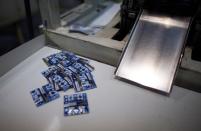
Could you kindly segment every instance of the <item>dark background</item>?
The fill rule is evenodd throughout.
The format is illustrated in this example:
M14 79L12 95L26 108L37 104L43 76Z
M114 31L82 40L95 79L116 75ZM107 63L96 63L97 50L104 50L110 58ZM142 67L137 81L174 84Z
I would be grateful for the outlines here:
M41 19L40 12L38 4L38 0L0 0L0 56L15 48L41 34L39 27L42 24ZM81 3L82 3L82 0L59 0L60 6L60 12L62 13L72 8Z

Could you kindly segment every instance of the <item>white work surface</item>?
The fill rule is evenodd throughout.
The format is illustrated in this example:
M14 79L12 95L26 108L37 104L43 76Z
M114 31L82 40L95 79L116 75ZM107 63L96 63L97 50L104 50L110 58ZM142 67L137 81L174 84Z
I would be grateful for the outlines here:
M46 65L42 60L42 58L59 51L49 47L44 47L19 64L2 77L0 79L0 130L3 131L201 131L201 94L178 87L174 86L171 95L168 97L134 86L118 80L114 79L114 75L115 67L104 64L91 60L89 63L95 67L93 74L97 85L96 89L86 91L88 98L90 113L83 115L67 117L63 116L63 95L75 93L73 89L60 93L61 97L60 98L42 106L37 108L31 98L30 91L47 83L46 79L41 74L42 71L47 69Z

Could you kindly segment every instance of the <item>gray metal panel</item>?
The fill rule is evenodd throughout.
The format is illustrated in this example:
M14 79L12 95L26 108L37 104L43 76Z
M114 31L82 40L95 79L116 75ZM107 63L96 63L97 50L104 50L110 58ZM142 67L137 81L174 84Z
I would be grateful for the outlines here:
M14 49L4 55L0 57L0 77L1 77L17 65L21 63L24 60L43 47L44 47L45 43L45 39L44 35L41 35L35 38L30 41L29 41Z
M143 86L158 90L166 93L170 92L174 77L176 72L177 66L181 57L181 53L184 45L186 36L188 32L189 22L190 24L190 18L182 17L172 17L161 15L151 14L146 11L143 11L135 28L128 43L118 68L116 72L116 76L133 82Z

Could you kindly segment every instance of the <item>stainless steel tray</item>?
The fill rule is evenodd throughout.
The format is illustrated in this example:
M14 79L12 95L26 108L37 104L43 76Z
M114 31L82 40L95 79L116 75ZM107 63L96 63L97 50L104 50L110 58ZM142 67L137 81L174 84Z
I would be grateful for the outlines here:
M181 17L152 14L144 10L141 15L136 25L131 33L130 39L124 51L118 67L115 74L118 78L122 78L142 86L154 89L162 92L169 93L171 89L174 78L181 56L182 51L185 43L186 37L188 33L188 28L190 24L190 17Z

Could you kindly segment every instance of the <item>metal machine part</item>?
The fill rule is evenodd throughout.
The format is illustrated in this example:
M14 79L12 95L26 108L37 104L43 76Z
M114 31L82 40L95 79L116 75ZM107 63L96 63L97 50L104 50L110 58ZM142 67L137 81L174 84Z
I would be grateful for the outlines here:
M77 16L78 14L79 16L73 19L66 24L67 25L69 26L74 25L88 26L93 27L102 27L106 26L119 11L120 9L120 4L119 4L112 2L105 2L101 4L100 4L97 6L96 6L92 4L88 4L89 8L88 10L81 12L76 12ZM68 17L68 15L64 16L67 17ZM86 3L85 7L87 5ZM104 18L104 22L103 20Z
M201 63L201 6L199 6L198 10L194 19L192 23L192 26L190 32L188 41L188 45L192 47L193 51L192 49L192 53L191 57L193 60L200 61Z
M182 16L193 16L198 8L199 2L198 0L123 0L121 7L121 14L120 29L113 38L115 40L121 40L129 33L132 28L138 15L141 9L145 9L150 11L148 12L164 13L169 14L175 16L177 15Z
M91 58L114 66L118 66L118 61L125 45L128 41L128 35L133 25L137 21L136 19L139 14L139 10L143 9L147 9L150 14L161 13L161 12L165 13L167 11L168 16L184 16L187 14L182 11L178 11L177 14L172 13L180 9L175 8L172 12L167 9L171 9L172 4L179 2L187 2L187 7L186 4L176 4L179 5L184 5L186 10L189 7L194 7L194 3L192 6L188 6L188 4L192 5L191 4L190 0L169 0L171 4L170 5L160 6L163 1L169 2L167 0L159 1L159 3L155 2L158 0L153 0L157 6L153 6L157 8L156 10L151 4L149 7L146 1L150 0L127 0L121 8L121 12L120 13L122 17L120 24L119 23L120 18L117 14L108 25L107 23L105 30L104 28L96 34L92 36L88 36L76 33L69 33L69 26L76 23L81 23L82 26L89 26L93 23L99 21L105 21L105 17L101 17L107 15L109 19L112 12L112 6L107 3L103 2L95 8L94 4L91 2L85 2L77 7L64 13L60 15L61 25L57 28L48 28L44 31L46 38L47 43L73 52L83 56ZM192 86L191 90L195 90L195 86L199 91L201 86L200 79L200 66L201 63L191 60L191 51L186 51L185 49L185 56L187 53L189 57L185 57L182 59L182 63L176 76L175 83L173 83L177 85L188 89ZM118 28L114 27L118 24L121 25L120 29L120 33L124 33L127 35L122 40L112 39L113 36L118 32ZM168 29L164 24L164 30ZM161 11L161 7L163 9L164 6L166 9ZM158 30L163 32L163 28ZM161 49L163 49L163 44L161 44ZM188 46L186 49L192 50ZM173 8L178 6L173 5ZM168 37L167 40L172 39ZM178 13L178 12L182 12L182 14ZM152 35L151 31L149 35ZM151 28L155 31L156 29ZM122 20L123 16L125 18ZM126 22L128 20L131 22ZM119 36L115 37L118 38ZM192 1L198 1L194 0ZM127 33L124 32L127 31Z
M55 29L61 26L60 17L59 8L59 4L58 0L39 0L40 11L41 13L43 24L46 28L51 29Z
M116 40L120 40L119 41L123 39L129 32L131 30L140 11L140 2L139 2L136 0L125 0L122 2L121 9L121 15L120 28L118 32L114 35L112 39Z
M166 15L161 15L150 13L144 10L141 15L138 22L134 28L129 41L126 47L119 65L116 72L116 76L133 82L143 86L147 87L167 93L170 93L172 85L177 68L178 64L181 59L181 55L188 32L190 21L190 17L179 17L177 16L173 17Z
M69 31L69 32L80 33L87 35L94 35L95 33L95 28L90 27L86 27L79 25L71 25Z
M113 2L110 1L106 2L102 2L102 0L86 0L82 7L77 10L73 10L73 9L67 13L65 11L64 13L60 15L60 13L59 0L40 0L39 2L41 15L42 17L44 27L46 27L48 29L56 29L59 27L63 26L80 25L86 27L86 26L97 27L103 27L109 23L115 15L119 12L120 8L120 4ZM104 18L104 21L101 20Z
M196 11L199 4L198 5L199 1L200 0L144 0L143 8L153 12L168 13L175 16L175 15L182 16L190 16L194 15ZM139 1L143 1L141 0L136 0Z

